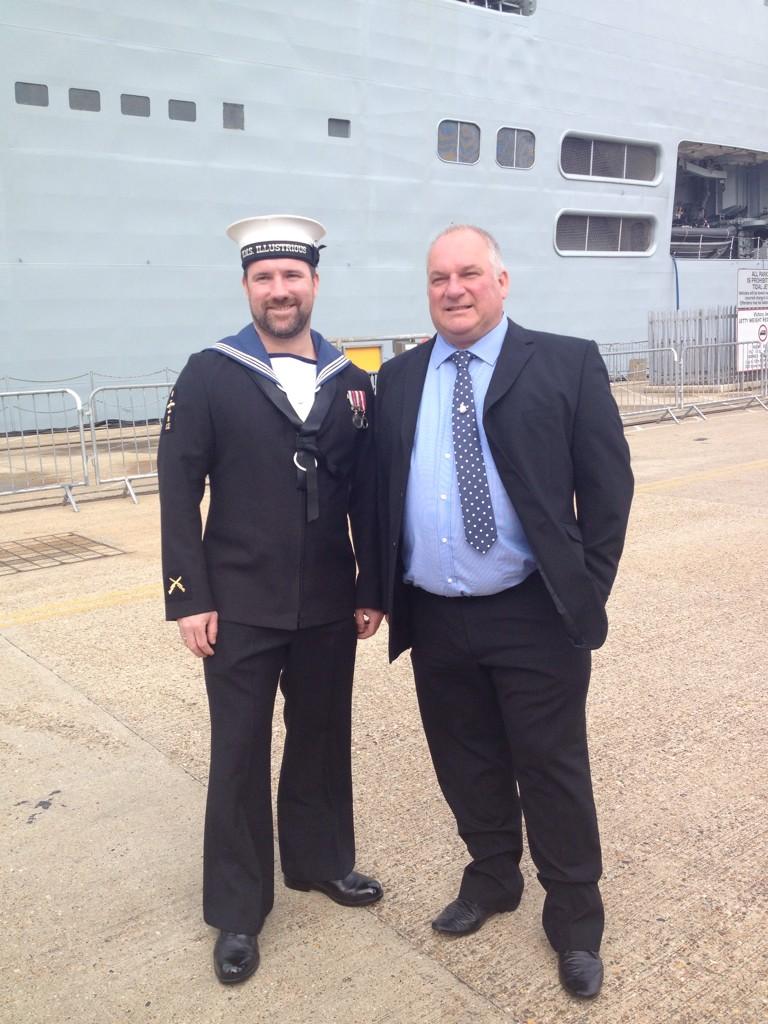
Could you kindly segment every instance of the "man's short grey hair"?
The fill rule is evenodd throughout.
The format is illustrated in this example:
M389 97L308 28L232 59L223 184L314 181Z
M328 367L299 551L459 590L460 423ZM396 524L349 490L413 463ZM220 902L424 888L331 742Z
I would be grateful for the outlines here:
M443 237L458 231L471 231L481 237L487 245L491 266L496 274L500 274L505 268L500 247L497 241L488 231L475 225L467 224L455 224L445 229L436 236L430 245L428 252L428 259L434 245Z

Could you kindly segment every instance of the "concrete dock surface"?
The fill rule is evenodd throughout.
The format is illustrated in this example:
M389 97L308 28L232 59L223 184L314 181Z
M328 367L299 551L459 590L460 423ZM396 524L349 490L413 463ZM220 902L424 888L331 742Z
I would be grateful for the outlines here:
M354 736L358 868L382 878L386 897L372 908L352 910L277 885L276 905L260 937L262 964L253 979L232 989L217 984L210 965L214 932L202 922L199 894L209 721L200 666L181 646L174 626L162 621L157 495L80 501L80 513L42 499L35 508L9 503L0 517L0 543L74 533L103 545L100 556L0 575L0 779L4 824L0 838L1 973L0 1021L10 1024L212 1024L216 1022L354 1024L762 1024L768 1021L768 591L768 413L758 408L628 430L638 487L624 560L609 608L612 627L607 645L595 655L589 710L591 754L604 851L605 987L596 1002L580 1004L563 993L540 923L542 893L527 853L523 864L527 890L517 912L494 917L478 934L451 942L432 932L429 921L456 893L466 854L436 784L420 727L407 656L387 666L384 629L358 650ZM275 718L275 767L280 762L280 713Z

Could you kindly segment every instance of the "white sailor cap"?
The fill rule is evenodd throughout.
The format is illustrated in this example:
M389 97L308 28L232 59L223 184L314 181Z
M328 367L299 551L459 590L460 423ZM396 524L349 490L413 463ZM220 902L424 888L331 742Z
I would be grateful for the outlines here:
M321 246L316 243L326 235L325 228L319 222L300 216L279 214L242 219L235 222L226 229L227 235L239 245L243 271L251 263L257 260L287 258L302 260L314 267L318 265Z

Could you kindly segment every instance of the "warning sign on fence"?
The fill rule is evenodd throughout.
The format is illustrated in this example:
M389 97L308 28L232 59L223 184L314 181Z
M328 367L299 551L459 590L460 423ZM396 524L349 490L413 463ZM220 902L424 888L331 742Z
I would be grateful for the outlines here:
M742 372L759 369L765 366L765 362L768 357L768 270L760 270L743 268L738 270L737 334L738 370Z

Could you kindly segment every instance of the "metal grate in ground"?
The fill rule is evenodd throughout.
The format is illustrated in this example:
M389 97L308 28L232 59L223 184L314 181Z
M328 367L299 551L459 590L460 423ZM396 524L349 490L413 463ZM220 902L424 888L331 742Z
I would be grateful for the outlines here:
M117 555L125 552L110 545L96 541L75 533L65 533L54 535L18 540L0 544L0 575L7 575L55 566Z

